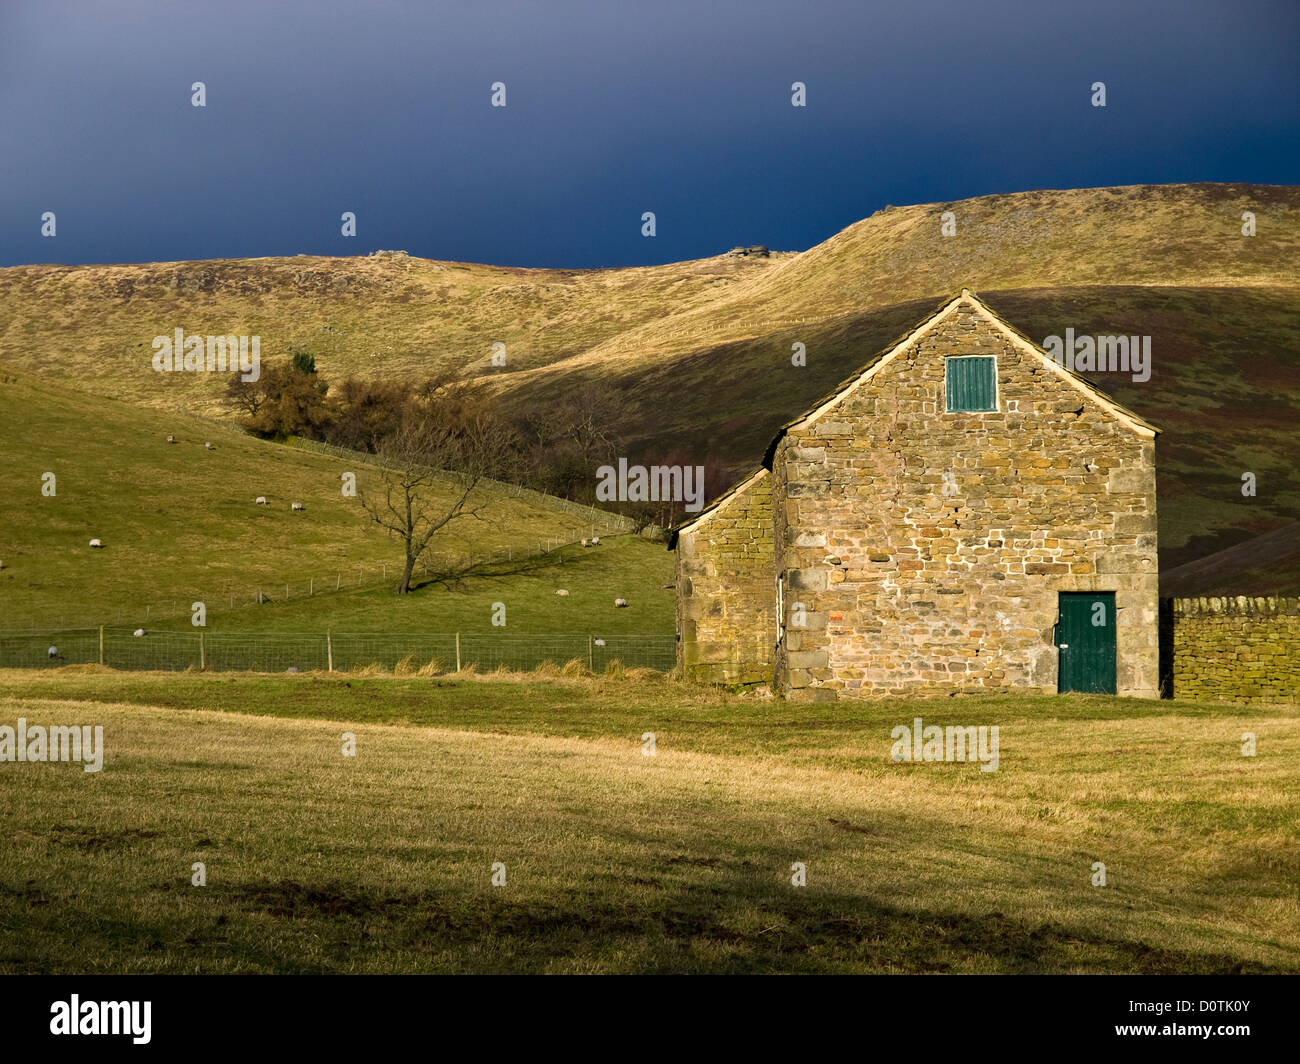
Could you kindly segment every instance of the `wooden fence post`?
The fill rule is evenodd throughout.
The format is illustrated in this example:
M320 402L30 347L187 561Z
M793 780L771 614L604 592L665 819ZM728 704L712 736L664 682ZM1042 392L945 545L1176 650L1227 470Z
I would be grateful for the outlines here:
M204 632L200 631L199 635L200 639L200 667L202 671L206 668L205 643Z
M589 671L594 672L594 636L589 634Z
M104 644L104 625L99 625L99 663L102 667L105 663Z
M332 633L327 629L327 671L333 673L332 641Z
M461 656L460 633L457 631L455 648L456 654L456 671L461 672Z

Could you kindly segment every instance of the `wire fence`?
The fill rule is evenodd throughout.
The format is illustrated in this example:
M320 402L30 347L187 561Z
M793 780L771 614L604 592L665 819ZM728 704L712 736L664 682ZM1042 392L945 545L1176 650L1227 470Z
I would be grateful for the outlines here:
M99 664L122 670L176 671L185 670L281 672L288 671L353 671L370 668L433 674L465 669L531 671L548 662L560 667L574 660L597 674L605 671L611 662L669 672L675 665L675 637L671 635L597 635L586 633L511 635L492 633L259 633L147 630L140 636L131 629L105 626L101 628L53 629L0 633L0 668L47 668L78 664Z

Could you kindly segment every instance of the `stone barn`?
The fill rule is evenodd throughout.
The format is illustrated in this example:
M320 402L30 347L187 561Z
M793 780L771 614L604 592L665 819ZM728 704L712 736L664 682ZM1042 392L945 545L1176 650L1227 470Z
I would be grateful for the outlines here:
M861 694L1007 690L1104 692L1158 697L1158 593L1154 444L1158 430L1065 368L965 290L774 437L759 469L675 531L678 664L685 677L706 683L772 683L774 691L794 699L829 700Z

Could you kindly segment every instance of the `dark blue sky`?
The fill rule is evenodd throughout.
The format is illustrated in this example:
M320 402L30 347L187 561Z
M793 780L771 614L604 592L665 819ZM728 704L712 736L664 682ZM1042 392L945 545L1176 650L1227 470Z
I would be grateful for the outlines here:
M1300 182L1300 0L1011 2L908 0L887 3L748 0L441 2L311 2L115 3L0 0L0 264L146 261L401 249L426 257L526 266L637 265L717 254L740 242L803 250L880 207L1035 188L1192 181ZM343 210L359 216L356 239L339 235ZM492 82L507 84L507 108L489 106ZM56 211L58 236L41 238L40 216ZM790 85L807 83L808 107L791 107ZM1107 84L1107 108L1089 105L1093 81ZM190 106L192 82L206 82L207 108ZM658 236L641 237L641 213L656 212Z

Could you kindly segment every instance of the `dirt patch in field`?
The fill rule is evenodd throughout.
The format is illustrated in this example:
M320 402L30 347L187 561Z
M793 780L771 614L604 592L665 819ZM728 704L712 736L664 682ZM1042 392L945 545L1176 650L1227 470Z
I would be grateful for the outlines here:
M283 879L277 882L248 883L233 887L230 893L243 908L262 911L276 917L321 916L373 916L379 914L396 915L399 911L414 909L430 903L432 895L412 892L385 892L334 882L310 886L290 879Z
M69 825L56 825L49 829L53 841L76 849L84 853L93 853L132 848L140 843L160 836L161 832L132 828L108 830Z

